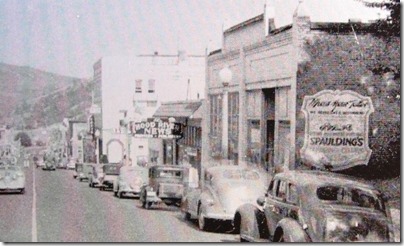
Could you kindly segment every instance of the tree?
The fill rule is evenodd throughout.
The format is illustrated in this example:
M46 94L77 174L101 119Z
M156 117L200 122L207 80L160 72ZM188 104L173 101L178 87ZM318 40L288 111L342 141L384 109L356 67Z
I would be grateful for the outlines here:
M20 132L14 137L14 141L15 141L19 140L22 146L27 147L33 146L32 145L31 138L29 136L26 132Z
M390 35L393 36L400 37L400 33L401 24L400 26L401 18L401 7L400 0L388 0L380 2L381 1L363 0L358 0L356 1L362 2L365 6L373 8L380 8L389 11L390 15L388 16L386 20L381 20L378 22L379 28L379 34L390 36Z

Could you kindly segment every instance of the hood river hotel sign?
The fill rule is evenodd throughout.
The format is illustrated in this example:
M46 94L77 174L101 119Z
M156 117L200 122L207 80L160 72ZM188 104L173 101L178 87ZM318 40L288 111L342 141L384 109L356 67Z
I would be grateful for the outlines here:
M301 157L305 162L309 162L318 168L332 170L342 170L354 166L363 164L367 165L371 155L371 151L368 145L369 116L374 110L371 99L372 98L363 96L353 91L347 90L341 91L324 90L312 96L305 96L302 107L306 119L304 144L301 150Z

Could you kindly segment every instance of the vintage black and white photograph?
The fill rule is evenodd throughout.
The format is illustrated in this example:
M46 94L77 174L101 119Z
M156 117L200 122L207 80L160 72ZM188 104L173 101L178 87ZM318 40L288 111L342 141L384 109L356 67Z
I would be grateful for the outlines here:
M0 243L215 243L266 242L307 243L358 242L373 243L401 241L401 0L63 0L0 0Z

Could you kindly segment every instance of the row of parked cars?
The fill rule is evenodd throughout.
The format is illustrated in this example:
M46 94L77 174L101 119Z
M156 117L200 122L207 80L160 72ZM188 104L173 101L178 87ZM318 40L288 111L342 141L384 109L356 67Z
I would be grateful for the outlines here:
M98 187L102 190L111 189L118 198L127 195L138 197L143 208L148 209L155 204L164 203L170 206L178 206L186 219L196 219L200 230L209 231L214 230L213 224L231 222L234 232L240 234L240 241L313 242L388 242L394 239L392 222L385 196L365 181L348 176L328 172L295 170L286 171L273 175L267 187L265 177L260 172L240 166L228 165L207 167L199 182L195 180L193 169L188 167L168 165L157 165L148 167L126 166L114 163L97 165L76 164L75 177L81 181L88 180L90 187Z

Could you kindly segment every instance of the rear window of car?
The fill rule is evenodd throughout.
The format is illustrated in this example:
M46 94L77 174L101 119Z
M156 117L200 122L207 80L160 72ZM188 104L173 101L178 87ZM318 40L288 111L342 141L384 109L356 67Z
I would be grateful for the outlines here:
M369 191L357 188L353 188L338 186L325 186L317 188L317 195L319 199L325 201L334 202L338 204L363 207L376 209L382 211L384 210L384 205L381 199L377 196Z
M119 169L120 167L116 165L106 165L108 166L104 166L103 169L105 174L119 174Z
M158 177L167 177L178 178L182 178L182 171L174 170L159 170L157 176Z
M237 179L254 180L258 180L260 177L258 173L254 171L248 170L225 170L223 173L223 178L228 179Z

